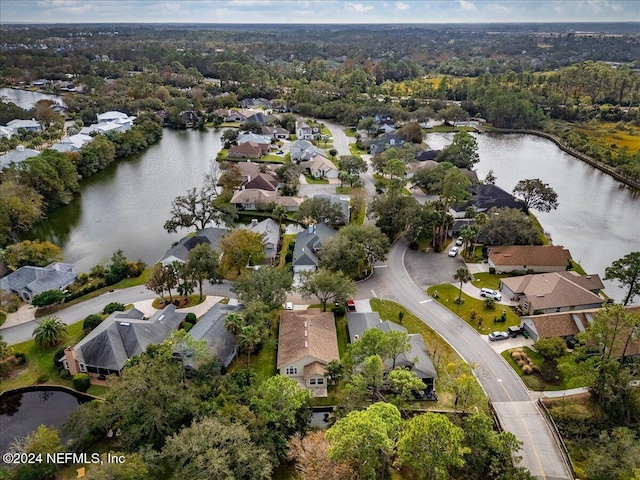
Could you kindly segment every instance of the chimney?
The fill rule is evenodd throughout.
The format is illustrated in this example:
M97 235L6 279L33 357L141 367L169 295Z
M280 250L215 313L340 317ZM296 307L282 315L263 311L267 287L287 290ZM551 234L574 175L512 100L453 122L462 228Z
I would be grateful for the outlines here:
M69 346L65 350L64 352L69 371L72 376L80 373L79 366L76 358L75 349Z
M258 224L258 220L256 219L252 219L251 221L251 225L254 226L256 226Z

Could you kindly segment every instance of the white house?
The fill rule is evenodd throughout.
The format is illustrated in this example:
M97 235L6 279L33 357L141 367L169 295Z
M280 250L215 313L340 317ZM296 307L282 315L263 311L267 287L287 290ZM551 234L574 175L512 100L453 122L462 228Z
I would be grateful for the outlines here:
M43 131L43 129L39 122L34 119L29 120L15 119L9 122L5 125L12 130L15 135L19 129L23 129L26 131L39 133Z

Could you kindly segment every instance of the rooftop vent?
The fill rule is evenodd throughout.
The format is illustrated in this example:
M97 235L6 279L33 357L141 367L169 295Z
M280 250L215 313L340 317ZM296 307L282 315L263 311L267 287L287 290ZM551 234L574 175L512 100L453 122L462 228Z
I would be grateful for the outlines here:
M124 326L126 327L130 326L130 323L128 322L122 322L121 321L120 326Z

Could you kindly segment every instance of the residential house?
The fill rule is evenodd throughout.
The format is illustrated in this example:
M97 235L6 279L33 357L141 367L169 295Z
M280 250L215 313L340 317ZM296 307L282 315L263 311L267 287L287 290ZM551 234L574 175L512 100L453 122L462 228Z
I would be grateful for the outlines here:
M422 335L418 334L409 334L408 339L411 347L408 352L400 354L395 360L395 366L405 367L411 369L425 384L425 391L429 393L433 392L437 375L436 370L430 357L426 349ZM351 343L358 341L367 330L374 328L378 329L386 333L392 331L398 331L403 333L407 333L407 329L400 325L394 322L381 320L378 312L347 312L347 322ZM391 369L394 363L393 359L385 359L385 368Z
M169 336L171 332L177 329L186 317L186 313L177 312L175 305L169 305L161 311L157 311L149 320L144 320L144 314L135 308L124 312L114 312L74 346L66 348L62 362L64 367L73 375L80 373L88 373L91 379L102 379L107 375L113 374L118 375L126 365L129 359L145 351L151 344L160 344Z
M569 251L562 246L546 245L539 246L535 245L515 246L498 246L490 248L488 254L488 263L490 267L495 268L497 272L511 272L515 270L520 270L531 273L536 273L559 272L565 271L570 264L571 255Z
M339 170L333 162L323 155L315 155L309 160L301 163L300 165L307 170L312 177L317 178L335 179L338 178Z
M30 303L34 296L49 290L63 290L77 279L77 274L74 270L74 265L67 263L52 263L44 267L30 266L24 266L4 277L0 279L0 290L18 294L23 301Z
M531 316L522 318L521 326L529 335L535 341L546 338L559 337L566 341L571 340L579 333L587 330L592 323L595 315L601 309L591 309ZM613 354L617 357L621 357L624 351L625 357L635 357L640 358L640 339L631 340L625 347L626 341L617 345ZM625 310L630 313L640 314L640 306L625 306ZM626 329L629 335L625 334L620 337L627 339L632 332L627 326Z
M98 124L93 124L87 127L83 127L80 131L81 134L89 135L93 133L102 134L113 131L120 132L124 132L130 130L136 117L128 115L124 113L116 111L109 111L97 115Z
M222 117L224 122L235 123L241 123L246 121L246 116L242 113L236 110L224 109L219 109L214 112L219 116Z
M271 108L271 101L267 99L259 97L261 98L249 98L241 100L240 104L242 108L250 109L253 108L267 108L267 109Z
M310 141L306 140L297 140L292 142L290 146L290 155L292 161L297 162L306 161L317 155L326 156L326 152L323 150L313 145Z
M249 179L241 185L241 189L255 189L264 190L277 191L279 184L279 180L276 174L270 173L259 173L254 177Z
M553 272L506 278L501 279L500 291L512 301L519 302L519 306L526 315L545 313L551 313L594 308L598 308L602 305L604 300L595 293L604 287L598 275L581 276L570 272Z
M12 129L8 127L2 126L0 126L0 138L10 138L14 133Z
M431 161L435 161L441 150L422 150L418 152L417 152L415 157L417 161L422 162Z
M296 121L295 127L297 139L302 140L312 140L314 137L314 135L320 132L319 128L310 126L309 123Z
M383 152L390 148L402 146L405 142L404 137L398 133L392 132L390 133L385 133L374 139L364 142L365 146L367 146L368 150L371 155L375 155Z
M236 191L231 199L230 203L240 210L257 210L266 208L269 204L278 204L283 206L289 211L297 211L302 203L302 199L297 197L287 197L279 196L276 192L268 190L250 189Z
M247 116L245 122L250 123L254 123L260 125L264 125L270 122L271 121L271 117L261 112L256 112L258 113L254 113Z
M19 119L15 119L10 121L5 125L13 131L13 134L17 134L20 129L30 132L41 133L43 130L41 124L34 119L28 120Z
M267 190L276 190L279 185L279 180L276 174L271 169L269 165L264 163L258 163L250 161L233 163L233 166L238 169L242 178L241 187L247 188L255 188ZM261 179L256 181L255 183L250 183L255 179L256 179L262 175L264 175ZM274 189L274 185L277 187Z
M18 145L15 149L10 151L3 155L0 155L0 170L1 170L13 164L17 165L19 164L28 158L39 156L40 152L36 150L26 148L22 145Z
M262 135L267 136L271 138L278 139L288 139L290 134L289 135L289 131L281 127L273 126L262 126L261 131Z
M455 218L460 218L466 215L467 208L473 207L477 213L485 212L493 208L511 208L518 209L527 214L527 209L525 204L514 197L509 193L497 186L492 184L479 184L470 187L471 193L471 200L459 205L452 207L452 213Z
M97 115L97 122L100 123L121 122L126 123L134 121L127 114L117 111L108 111Z
M311 225L306 229L297 234L294 248L292 261L294 273L300 273L304 271L313 271L317 269L319 258L323 243L336 234L336 230L329 226L324 224Z
M326 365L333 360L339 360L339 354L334 315L329 312L322 312L318 309L309 309L305 312L289 310L282 311L280 318L277 363L278 374L297 380L302 388L306 389L315 397L327 397L327 376Z
M280 232L279 223L270 218L268 218L260 222L256 219L252 219L251 223L245 227L248 230L259 234L262 238L266 260L268 263L273 264L276 257L280 240Z
M63 137L58 143L54 144L51 148L60 152L73 152L78 151L85 145L91 142L94 138L89 135L79 133L74 135L68 136Z
M260 145L250 141L246 141L248 142L232 146L228 151L227 157L232 158L245 158L258 159L262 157L263 153L263 147Z
M193 110L184 111L180 112L179 117L184 124L185 127L190 128L198 126L200 118L197 112Z
M254 134L255 133L245 133L238 136L237 143L239 145L246 143L251 142L260 146L262 150L262 154L266 154L270 151L271 147L271 138L266 136Z
M238 305L217 303L203 315L189 332L189 333L194 340L206 340L208 346L211 353L217 357L222 367L227 368L237 354L237 344L235 338L227 330L224 323L227 314L239 311L241 307Z
M174 262L187 263L189 252L196 246L205 243L209 244L212 250L216 250L219 243L222 238L229 230L225 228L215 227L207 227L193 234L183 238L168 250L158 262L165 266L172 264Z

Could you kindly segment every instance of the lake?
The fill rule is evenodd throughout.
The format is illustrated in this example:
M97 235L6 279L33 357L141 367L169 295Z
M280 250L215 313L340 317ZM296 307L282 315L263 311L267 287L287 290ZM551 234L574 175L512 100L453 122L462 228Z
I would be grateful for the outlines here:
M587 272L604 276L604 270L614 261L633 251L640 251L640 192L623 185L611 177L562 151L552 141L531 135L509 134L473 134L477 141L480 161L475 167L481 181L491 169L497 178L496 184L510 193L520 180L538 178L547 183L557 192L559 205L557 209L548 213L534 212L546 232L550 234L554 244L569 248L573 258L581 264ZM432 149L441 149L451 142L453 134L427 134L427 142ZM606 293L619 301L623 299L625 291L617 287L617 282L605 281Z
M31 109L37 101L45 99L54 101L55 102L64 105L64 98L59 96L30 91L7 88L0 88L0 98L2 98L6 101L9 101L26 110Z

